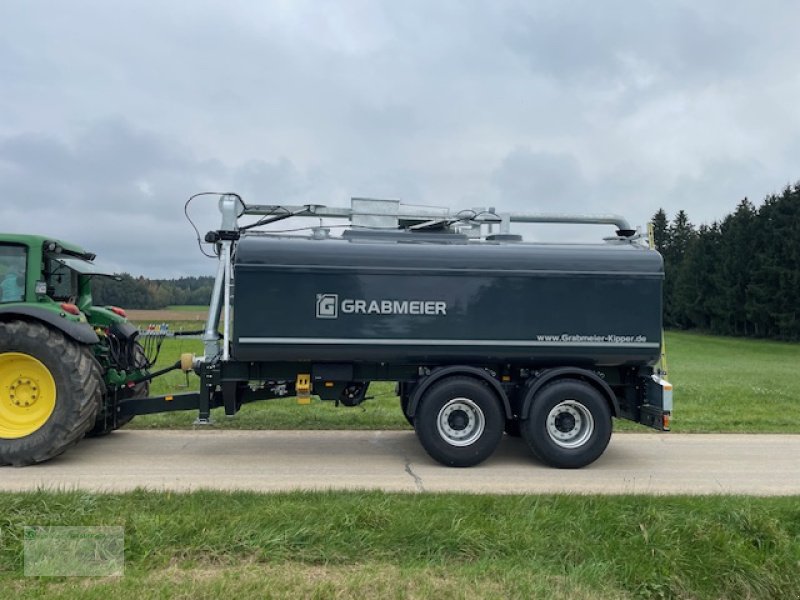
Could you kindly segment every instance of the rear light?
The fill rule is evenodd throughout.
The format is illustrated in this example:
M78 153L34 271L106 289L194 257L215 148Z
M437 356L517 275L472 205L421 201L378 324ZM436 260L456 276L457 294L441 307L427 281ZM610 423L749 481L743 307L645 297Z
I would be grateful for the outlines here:
M668 431L670 430L671 422L671 415L669 414L663 414L662 417L662 426L664 431Z
M61 309L65 312L76 316L80 315L80 311L76 305L71 303L61 303Z
M127 314L125 310L121 308L113 306L110 306L109 309L110 310L117 315L123 318L127 318Z

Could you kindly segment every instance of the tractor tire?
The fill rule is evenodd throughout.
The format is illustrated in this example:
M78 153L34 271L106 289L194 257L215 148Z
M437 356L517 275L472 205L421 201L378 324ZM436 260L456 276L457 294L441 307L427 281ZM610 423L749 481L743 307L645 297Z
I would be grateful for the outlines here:
M0 323L0 465L22 466L44 462L59 455L83 438L94 423L103 388L103 382L97 370L91 347L75 342L60 332L37 322L12 321Z
M108 425L105 416L105 410L108 408L107 403L107 398L104 392L99 407L96 421L93 427L86 433L86 437L103 437L125 426L133 420L135 416L127 416L117 420L116 427ZM124 399L139 398L146 398L149 394L149 382L143 382L136 385L124 394ZM143 348L139 342L136 342L134 348L135 359L137 366L145 368L149 364ZM100 370L99 364L95 366L98 370Z

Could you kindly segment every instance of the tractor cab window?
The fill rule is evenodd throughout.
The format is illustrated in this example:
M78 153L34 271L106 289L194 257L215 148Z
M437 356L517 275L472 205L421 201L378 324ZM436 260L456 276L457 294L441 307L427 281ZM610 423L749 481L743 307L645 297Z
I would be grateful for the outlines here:
M0 245L0 303L19 302L24 300L25 292L25 277L27 257L26 247L13 245Z
M65 265L63 260L47 257L45 259L45 280L47 287L47 296L55 300L62 301L74 302L77 298L79 294L79 276L77 272Z

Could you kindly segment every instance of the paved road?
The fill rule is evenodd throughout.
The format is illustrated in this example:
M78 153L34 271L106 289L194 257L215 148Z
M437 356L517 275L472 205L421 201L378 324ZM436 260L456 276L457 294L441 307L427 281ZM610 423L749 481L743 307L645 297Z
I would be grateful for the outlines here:
M390 491L438 491L520 493L568 492L572 493L695 494L731 493L757 495L800 494L800 435L742 435L616 434L604 456L591 466L574 472L549 469L530 457L522 440L505 438L495 455L482 465L467 469L445 468L432 461L420 447L413 432L337 431L211 431L121 431L105 438L85 440L64 455L47 464L25 468L0 467L0 490L30 490L39 487L117 491L145 487L156 490L231 489L266 491L305 489L378 489Z

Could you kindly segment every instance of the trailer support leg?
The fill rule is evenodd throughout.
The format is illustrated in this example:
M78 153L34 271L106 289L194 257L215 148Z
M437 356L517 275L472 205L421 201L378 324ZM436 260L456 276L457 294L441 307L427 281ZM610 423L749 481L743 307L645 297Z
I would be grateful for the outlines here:
M198 416L194 424L196 425L207 426L212 424L210 413L211 407L211 396L214 385L212 382L214 378L214 373L205 365L201 372L201 381L198 406L199 411Z

